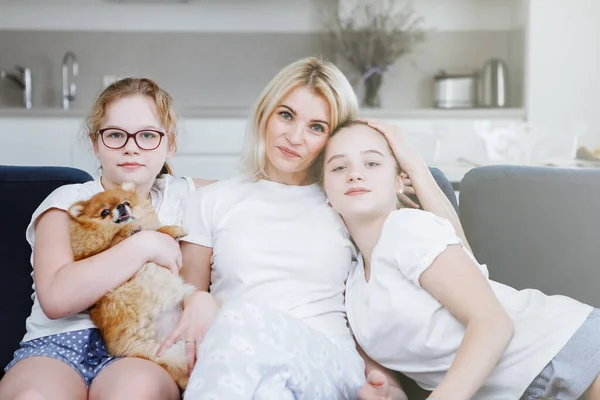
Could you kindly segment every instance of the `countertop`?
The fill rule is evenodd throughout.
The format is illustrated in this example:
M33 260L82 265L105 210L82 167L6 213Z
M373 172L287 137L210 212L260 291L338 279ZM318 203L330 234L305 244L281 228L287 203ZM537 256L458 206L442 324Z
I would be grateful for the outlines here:
M366 117L393 119L526 119L526 110L521 108L473 109L432 109L362 109L360 115ZM30 109L7 107L0 107L0 118L84 118L90 110L86 108L75 108L68 110L57 108L43 107ZM245 108L191 107L180 107L178 111L182 118L247 118L251 107Z

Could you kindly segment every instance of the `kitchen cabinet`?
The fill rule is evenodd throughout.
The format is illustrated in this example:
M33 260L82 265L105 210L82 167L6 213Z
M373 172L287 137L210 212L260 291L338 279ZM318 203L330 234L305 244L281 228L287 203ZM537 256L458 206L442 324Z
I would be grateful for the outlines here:
M483 142L475 130L476 122L485 119L492 125L500 128L524 121L524 110L509 110L481 110L446 111L440 110L417 110L402 112L365 111L362 115L380 118L402 127L410 141L430 165L439 166L452 181L458 181L475 163L487 161ZM14 111L0 110L0 164L17 165L47 165L70 166L80 168L96 176L98 172L98 165L89 142L82 129L84 113L76 110L67 112L60 110ZM183 112L178 140L178 151L170 162L176 174L211 179L223 179L237 174L241 151L244 144L247 121L245 113L240 110L211 116L200 110Z

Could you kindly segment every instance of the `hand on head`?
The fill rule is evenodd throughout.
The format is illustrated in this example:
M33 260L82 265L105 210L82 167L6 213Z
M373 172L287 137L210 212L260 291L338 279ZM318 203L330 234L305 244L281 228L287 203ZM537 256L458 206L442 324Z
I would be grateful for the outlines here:
M380 120L368 118L359 118L358 121L364 122L370 127L381 133L387 140L402 171L404 171L410 176L412 172L419 168L423 168L426 164L420 154L412 147L401 128L395 125Z

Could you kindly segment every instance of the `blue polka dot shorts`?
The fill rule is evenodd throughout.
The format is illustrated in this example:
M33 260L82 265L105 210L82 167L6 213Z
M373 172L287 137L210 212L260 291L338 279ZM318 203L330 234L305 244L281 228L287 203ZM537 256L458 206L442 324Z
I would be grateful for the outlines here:
M6 372L19 361L32 356L45 356L65 362L77 371L82 377L88 387L90 387L92 380L108 365L117 359L110 356L98 329L92 328L70 332L67 332L43 337L20 343L20 348L15 351L13 360L6 366L5 371Z

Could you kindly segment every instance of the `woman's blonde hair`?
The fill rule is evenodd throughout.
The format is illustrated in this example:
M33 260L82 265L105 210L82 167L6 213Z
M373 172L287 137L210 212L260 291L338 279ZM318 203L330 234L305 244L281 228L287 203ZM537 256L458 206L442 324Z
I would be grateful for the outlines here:
M258 179L266 178L268 162L265 151L265 133L267 121L281 101L291 90L297 87L305 87L311 90L315 95L323 97L330 106L330 125L332 130L345 120L356 118L358 114L358 102L352 87L342 72L333 63L314 57L308 57L292 63L281 69L265 88L255 104L249 120L249 125L242 157L242 170Z
M136 96L145 96L153 100L156 104L159 120L162 126L166 131L166 135L168 139L168 144L170 149L176 149L177 121L177 114L171 97L168 93L152 80L147 78L137 78L131 77L115 81L104 89L93 105L90 113L85 121L86 136L94 143L98 140L98 131L105 116L108 107L116 101L127 97ZM172 168L165 162L158 176L165 174L172 174Z

